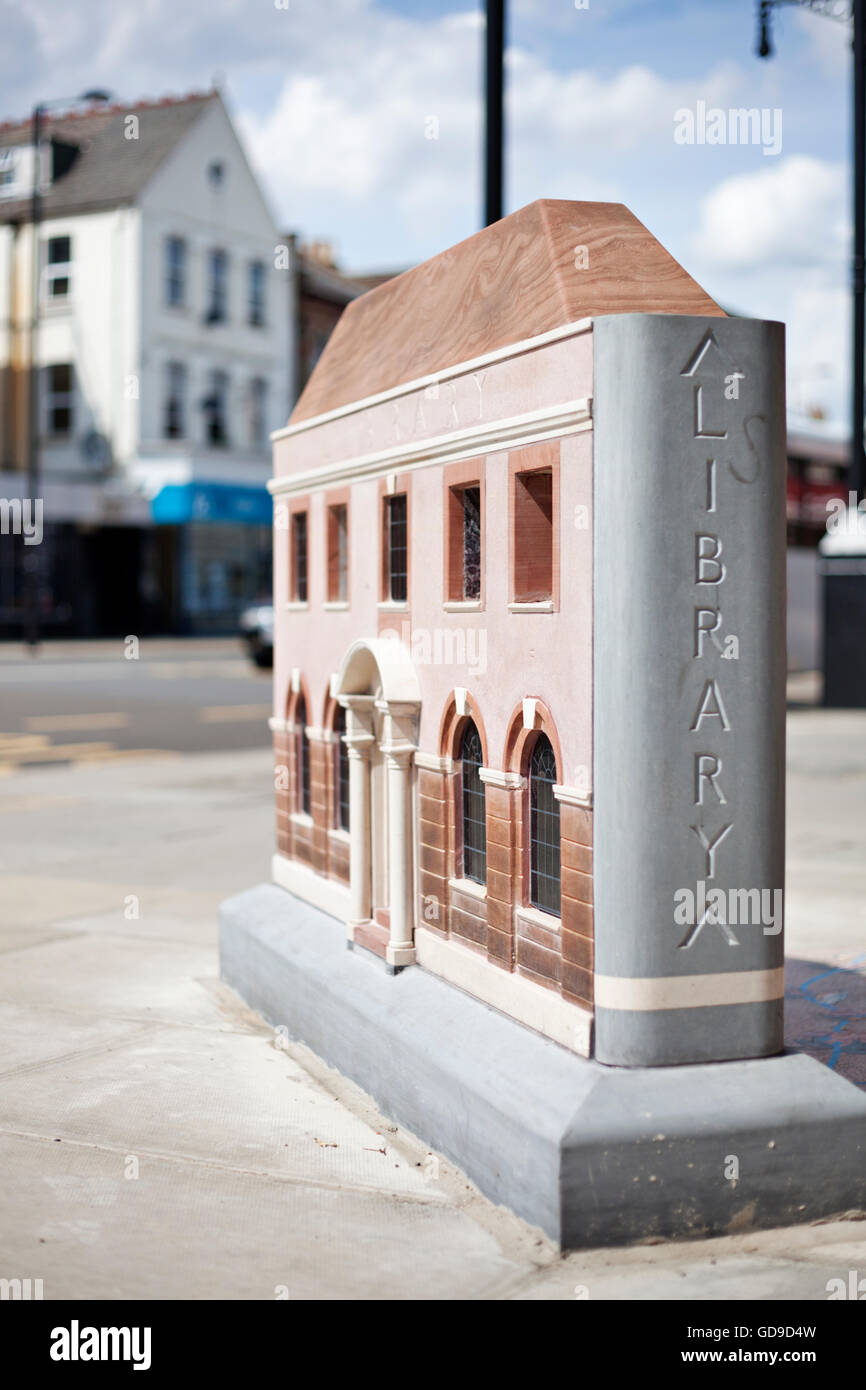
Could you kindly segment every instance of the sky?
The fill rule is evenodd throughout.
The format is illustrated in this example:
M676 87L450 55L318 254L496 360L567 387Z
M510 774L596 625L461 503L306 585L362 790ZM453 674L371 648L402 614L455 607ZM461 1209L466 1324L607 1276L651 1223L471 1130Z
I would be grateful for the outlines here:
M788 402L795 411L823 410L832 428L844 431L848 396L850 224L850 28L845 24L793 5L780 6L773 19L774 57L756 57L755 0L507 0L506 107L506 212L542 197L624 202L723 307L788 324ZM481 226L483 5L461 0L230 0L161 0L0 0L0 119L23 118L35 102L104 86L124 102L204 89L217 78L281 228L333 244L341 266L357 272L407 267L469 235ZM728 112L743 107L763 112L764 133L731 142Z

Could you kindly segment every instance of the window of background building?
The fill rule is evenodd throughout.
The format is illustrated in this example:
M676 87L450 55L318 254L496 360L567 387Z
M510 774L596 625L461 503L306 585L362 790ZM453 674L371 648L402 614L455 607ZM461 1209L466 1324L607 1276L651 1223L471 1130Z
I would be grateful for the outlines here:
M556 759L550 742L544 734L539 734L531 753L529 771L530 837L530 903L543 911L557 916L561 916L560 823L559 803L554 796L553 789L556 782Z
M252 261L248 267L249 281L248 322L252 326L263 326L265 322L265 290L266 280L264 263L260 261Z
M165 243L165 297L167 306L182 307L186 301L187 246L185 240L176 236L169 236Z
M515 474L514 482L515 490L513 512L514 536L513 552L514 558L513 593L514 600L520 602L535 602L550 599L553 594L553 553L554 531L553 506L553 479L551 469L541 469L535 471Z
M293 602L306 603L308 596L308 540L307 513L303 511L293 512L291 519L290 597Z
M396 602L405 602L408 594L408 548L407 525L407 500L406 493L385 497L385 537L386 593L390 600Z
M463 734L461 745L462 795L462 843L463 877L481 884L486 884L486 789L480 777L480 771L483 765L482 745L476 725L469 721Z
M204 403L206 423L206 443L222 446L228 444L228 374L219 368L209 373L209 391Z
M337 825L340 830L349 832L349 767L348 750L344 740L346 725L346 714L343 707L339 705L334 720L334 730L337 736L336 779L336 793Z
M45 404L45 427L48 434L55 436L64 436L72 434L74 423L74 377L72 365L67 363L49 365L45 370L46 399Z
M481 528L481 490L478 484L452 487L449 491L448 542L448 565L449 569L447 595L450 601L480 600L482 551Z
M327 520L327 558L328 564L327 587L327 597L329 602L346 602L348 598L348 510L346 504L336 504L328 507Z
M263 378L253 378L249 385L249 423L250 443L255 447L263 447L267 441L267 408L268 386L267 380Z
M47 300L54 301L67 298L71 295L72 252L70 235L63 235L49 238L46 244L46 262L44 274L44 293Z
M180 439L185 437L186 431L187 387L187 370L185 364L175 361L169 361L166 365L165 398L164 403L163 437L170 439Z
M208 263L208 305L206 319L211 324L223 322L227 319L228 279L228 255L224 250L216 249L209 252Z
M302 695L297 702L295 720L298 727L298 769L299 773L298 800L299 810L306 815L310 815L311 807L310 755L309 740L306 730L307 722L307 714L305 701Z

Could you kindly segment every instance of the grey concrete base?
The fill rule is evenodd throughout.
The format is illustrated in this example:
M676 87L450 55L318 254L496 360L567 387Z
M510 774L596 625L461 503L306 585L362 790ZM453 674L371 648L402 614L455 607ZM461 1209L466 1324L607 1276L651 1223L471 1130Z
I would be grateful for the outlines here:
M514 1210L568 1248L624 1243L652 1236L695 1236L810 1221L866 1206L866 1095L802 1053L749 1061L634 1070L609 1068L569 1053L420 969L389 977L361 952L346 952L343 925L273 885L261 885L224 903L220 915L221 974L243 1000L367 1090L384 1112L463 1168L489 1198Z

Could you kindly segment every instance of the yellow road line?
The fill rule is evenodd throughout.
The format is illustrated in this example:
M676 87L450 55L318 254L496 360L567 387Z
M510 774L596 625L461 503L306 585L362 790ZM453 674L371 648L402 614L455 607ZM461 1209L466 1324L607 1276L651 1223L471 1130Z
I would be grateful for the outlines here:
M212 707L203 707L198 711L199 722L214 723L266 720L272 711L270 705L223 705Z
M47 733L94 729L95 730L127 727L130 722L130 714L122 712L113 713L74 713L55 715L27 717L24 721L26 729L33 732L43 732Z
M114 748L103 752L94 752L74 761L83 763L100 762L108 762L139 759L177 758L181 755L175 750L147 749L118 749Z
M65 761L111 750L114 746L107 742L96 742L90 743L83 742L60 745L42 746L36 748L16 747L7 747L0 750L0 760L14 765L22 762L31 763L51 762L61 760Z

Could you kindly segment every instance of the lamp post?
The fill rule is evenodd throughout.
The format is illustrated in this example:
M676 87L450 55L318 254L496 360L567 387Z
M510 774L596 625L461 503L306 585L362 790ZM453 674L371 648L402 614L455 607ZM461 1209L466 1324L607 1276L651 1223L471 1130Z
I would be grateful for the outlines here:
M504 56L505 0L486 0L485 71L485 199L484 226L501 219L503 215L503 143L504 121L503 103L504 89Z
M851 438L849 460L849 489L858 499L866 487L866 468L864 464L864 334L866 330L866 313L864 309L864 269L866 265L866 0L758 0L759 34L757 52L762 59L772 57L771 18L773 9L784 4L797 4L824 16L845 21L853 17L853 184L854 238L852 268L852 345Z
M32 274L29 377L28 388L28 445L27 458L28 494L33 507L40 491L39 415L39 370L38 347L40 273L39 229L41 222L41 146L44 118L51 109L70 105L78 101L105 103L110 100L110 92L93 88L77 98L61 99L35 104L32 115L32 125L34 157L31 203L32 243ZM34 555L31 560L27 589L25 641L33 654L39 643L39 566Z

